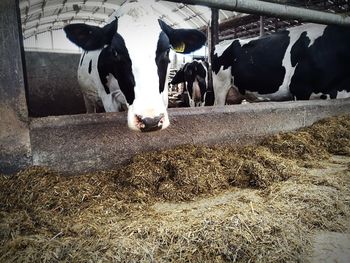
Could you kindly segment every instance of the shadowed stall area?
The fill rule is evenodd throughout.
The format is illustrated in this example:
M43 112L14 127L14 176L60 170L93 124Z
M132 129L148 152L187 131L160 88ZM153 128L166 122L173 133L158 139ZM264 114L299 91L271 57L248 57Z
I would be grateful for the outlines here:
M241 147L228 145L211 147L186 145L163 151L137 154L126 164L113 170L70 176L64 176L43 167L32 167L11 176L0 176L0 262L148 262L154 261L197 262L272 262L303 261L311 248L310 236L318 230L345 231L349 224L350 208L349 200L350 188L350 114L321 120L308 127L294 131L265 137L258 145Z

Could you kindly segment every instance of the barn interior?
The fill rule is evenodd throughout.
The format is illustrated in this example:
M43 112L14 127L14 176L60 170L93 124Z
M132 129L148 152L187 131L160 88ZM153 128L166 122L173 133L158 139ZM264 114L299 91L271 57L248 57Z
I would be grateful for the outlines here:
M61 28L70 23L86 23L101 26L123 5L131 0L0 0L0 150L0 262L322 262L328 259L333 262L348 262L350 251L349 239L350 219L349 191L350 187L350 99L258 103L252 104L168 109L172 125L164 131L141 133L130 131L126 126L126 112L86 114L83 99L76 80L76 72L81 50L66 40ZM176 0L170 1L157 1L161 18L174 27L196 28L206 33L209 40L202 53L194 53L186 57L177 57L171 67L174 72L184 63L203 56L209 60L209 50L214 44L226 39L257 37L307 22L349 25L349 0L306 0L242 1Z
M81 161L79 167L83 170L107 168L115 162L123 162L136 151L161 149L188 142L215 143L227 137L237 142L245 137L236 124L237 116L229 116L234 112L238 115L245 128L253 136L278 130L290 130L302 125L310 124L314 121L345 110L348 102L343 103L340 108L335 102L319 102L275 104L230 108L170 109L170 115L174 116L170 133L181 137L164 135L164 139L168 142L165 146L158 138L159 134L142 136L128 132L125 126L125 113L101 114L83 114L85 110L81 92L76 81L76 70L81 50L67 40L62 29L66 24L79 22L102 26L128 1L68 1L22 0L14 3L7 1L1 1L2 23L2 79L1 101L2 105L2 154L4 161L1 165L3 170L8 172L15 171L30 164L47 164L54 165L58 159L65 160L66 164L61 164L64 170L76 161ZM247 38L270 33L304 22L319 22L347 25L349 20L346 14L349 9L348 1L258 1L218 3L207 0L191 0L177 1L156 1L159 17L173 27L195 28L207 33L208 40L201 54L192 53L188 57L175 59L171 67L176 71L185 61L201 56L210 61L209 51L215 43L233 37ZM290 123L263 123L264 118L253 117L254 121L242 121L252 119L244 113L252 109L258 109L267 114L274 114L275 108L282 107L280 117L295 109L313 111L322 104L329 110L308 115L308 120L301 114L289 118ZM76 145L86 145L86 140L102 150L99 157L94 156L95 151L89 151L70 160L65 158L65 153L71 142L71 137L65 126L86 127L77 131L80 135ZM120 127L109 140L121 136L121 146L117 147L103 144L103 139L98 136L92 139L89 130L96 130L96 134L101 133L95 123L103 126L111 122L111 127ZM134 138L142 139L144 143L129 147L128 142L138 142ZM202 114L210 119L212 123L201 119ZM116 147L122 156L112 154ZM218 127L222 127L220 135L216 132ZM111 137L110 133L106 130L106 136ZM96 161L90 162L92 156Z
M21 0L19 3L23 41L26 59L28 104L29 116L34 117L42 117L56 115L64 115L84 113L85 109L82 97L74 70L77 66L81 50L67 39L63 31L64 26L71 23L87 23L92 25L101 26L105 25L128 1L122 0L93 1L89 0L84 1L44 0L39 1L31 0ZM170 67L170 79L182 65L195 59L209 60L208 56L210 47L226 39L243 38L251 38L271 33L302 24L301 20L264 15L250 14L176 2L158 1L156 6L159 17L174 28L195 28L211 35L207 45L202 49L187 56L172 54L172 63ZM334 14L343 14L349 12L349 1L305 1L269 1L313 10L324 11ZM189 105L180 100L186 97L179 95L177 87L170 89L170 106ZM180 98L179 104L171 102Z

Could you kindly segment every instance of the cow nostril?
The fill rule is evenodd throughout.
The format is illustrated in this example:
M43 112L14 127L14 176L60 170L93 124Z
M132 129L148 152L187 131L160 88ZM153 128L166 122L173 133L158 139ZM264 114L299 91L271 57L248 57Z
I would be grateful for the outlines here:
M165 119L165 115L164 114L160 114L159 119L160 117L159 124L162 125L164 123Z
M144 125L143 119L141 115L135 115L135 119L136 125L139 129L141 129L145 128L145 123Z
M147 117L143 117L140 115L135 115L136 125L141 131L146 132L151 131L155 131L161 129L165 120L165 116L164 114L160 114L159 116L153 118Z

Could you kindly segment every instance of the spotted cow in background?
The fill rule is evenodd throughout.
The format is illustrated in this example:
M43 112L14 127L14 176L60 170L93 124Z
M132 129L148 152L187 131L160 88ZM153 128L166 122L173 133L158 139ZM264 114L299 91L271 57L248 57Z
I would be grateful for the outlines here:
M259 38L247 40L234 40L222 42L215 47L212 64L213 76L213 87L215 95L215 105L224 105L228 90L232 87L236 88L242 95L251 94L259 100L307 100L311 98L337 98L339 93L345 93L345 97L349 97L350 87L350 27L332 26L313 24L306 24L301 26L282 31Z
M177 72L169 84L173 85L183 83L184 87L184 91L187 90L189 102L190 107L203 106L205 105L205 102L208 85L208 63L201 60L195 60L187 63Z
M128 125L131 129L141 131L150 131L164 129L170 125L167 111L168 99L167 81L168 77L169 51L172 47L176 52L189 53L202 47L206 41L206 37L202 32L192 29L174 29L161 20L157 20L158 15L152 7L153 1L137 0L123 5L119 12L121 16L102 28L85 24L75 24L67 25L64 29L68 38L85 51L81 57L78 70L78 80L84 95L87 112L94 112L98 106L103 106L107 112L119 111L123 108L128 108Z

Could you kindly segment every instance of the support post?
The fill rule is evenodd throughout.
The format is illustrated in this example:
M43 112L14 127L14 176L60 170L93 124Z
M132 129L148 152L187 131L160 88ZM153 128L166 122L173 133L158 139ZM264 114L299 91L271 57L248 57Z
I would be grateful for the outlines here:
M24 64L22 58L24 55L20 21L19 0L0 0L0 37L1 41L0 52L0 142L0 173L13 173L31 164L31 152L28 121L28 112L26 100L25 83Z
M211 21L208 32L208 43L209 55L208 82L208 91L205 104L208 105L213 105L214 101L213 85L212 76L211 64L212 62L215 45L219 43L219 10L216 8L212 8L211 11Z
M216 8L212 8L211 11L212 15L211 16L211 31L213 47L217 44L219 43L219 10Z
M209 61L211 64L212 60L212 57L215 46L215 45L219 43L219 16L218 9L214 8L212 8L211 11L211 20L209 30L209 34L210 36L208 40L209 46L210 55L210 59Z
M264 36L265 35L264 24L264 17L262 16L260 16L260 24L259 22L260 28L260 37Z

